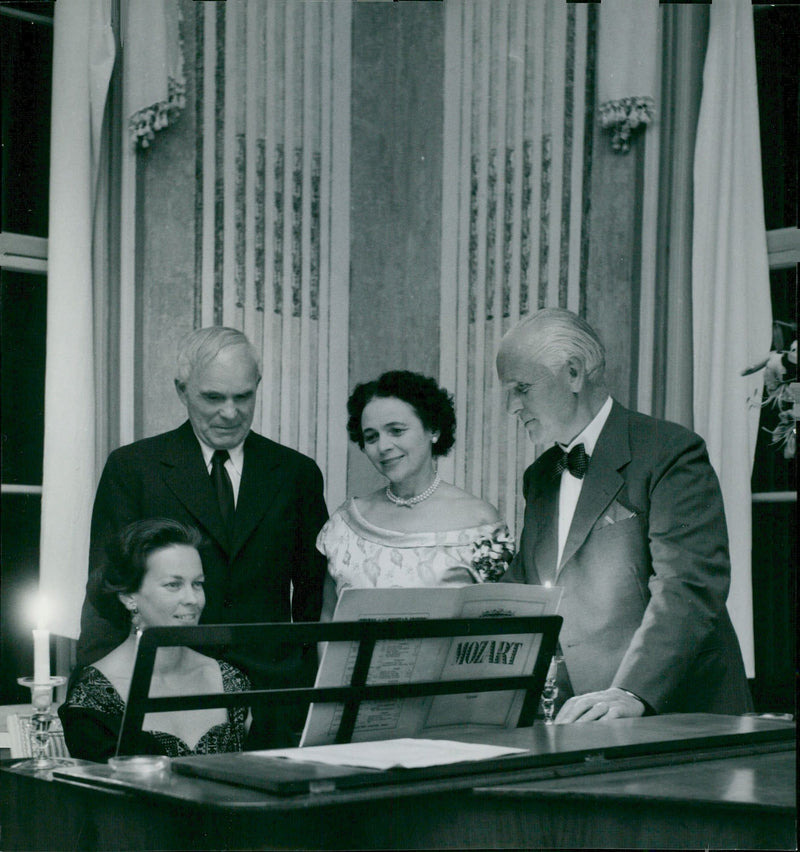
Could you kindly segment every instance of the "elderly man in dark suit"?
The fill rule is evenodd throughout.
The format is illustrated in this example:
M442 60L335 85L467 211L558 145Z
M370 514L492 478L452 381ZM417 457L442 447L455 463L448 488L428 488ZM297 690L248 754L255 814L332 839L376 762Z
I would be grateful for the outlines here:
M604 383L605 351L595 332L580 317L563 309L544 309L524 319L502 339L496 365L506 393L509 412L520 417L532 442L548 448L524 474L526 512L519 552L503 580L536 584L550 583L563 587L561 646L564 662L560 688L569 698L560 709L556 722L580 722L655 713L683 712L742 713L753 709L740 650L725 604L730 581L727 531L720 488L701 437L680 426L632 412L610 398Z
M91 598L108 539L131 521L153 517L166 517L197 526L208 541L203 557L207 603L201 620L206 623L246 623L319 620L326 560L315 549L316 535L327 518L321 471L310 458L250 431L260 376L259 357L245 336L235 329L214 326L191 332L180 344L175 387L188 413L188 421L175 430L116 449L108 458L96 494L92 519L88 592L82 613L77 662L84 665L95 661L125 638L95 610ZM232 648L224 655L248 674L255 687L299 685L312 678L316 657L310 648L303 659L298 650L263 648ZM289 743L284 714L255 711L249 748Z

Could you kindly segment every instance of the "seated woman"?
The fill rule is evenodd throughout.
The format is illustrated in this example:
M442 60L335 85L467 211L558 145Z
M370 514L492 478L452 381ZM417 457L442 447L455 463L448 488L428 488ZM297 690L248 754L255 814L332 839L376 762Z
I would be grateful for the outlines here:
M319 534L316 547L329 559L321 619L330 620L342 590L355 587L411 587L454 586L499 579L513 554L514 545L507 528L492 505L440 479L435 459L446 454L455 442L455 413L451 397L432 378L406 371L391 371L368 383L358 385L348 401L348 435L364 451L376 469L389 480L387 485L366 496L349 499L332 515Z
M198 530L168 519L150 519L128 525L109 543L108 558L98 583L90 591L94 605L109 619L130 624L130 633L122 643L97 662L73 674L65 703L58 709L71 756L101 762L114 755L135 662L138 635L144 627L159 626L197 625L205 603L203 569L199 549L203 540ZM151 713L145 716L137 753L174 756L242 750L249 711L244 707L199 710ZM183 695L245 691L251 687L245 674L225 661L213 659L186 647L165 647L157 650L150 691L150 696Z

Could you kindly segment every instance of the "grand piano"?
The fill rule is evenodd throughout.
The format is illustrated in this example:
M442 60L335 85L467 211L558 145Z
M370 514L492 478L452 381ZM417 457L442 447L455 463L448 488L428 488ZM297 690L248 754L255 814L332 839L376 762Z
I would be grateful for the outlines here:
M796 849L795 724L780 719L684 714L600 722L579 726L532 726L465 740L509 745L526 750L504 760L469 763L443 774L437 767L410 773L387 772L360 786L338 788L335 784L296 794L273 794L252 785L245 776L233 783L190 777L168 769L152 774L121 773L106 765L85 762L29 774L6 761L0 770L0 820L3 850L273 849L670 848Z

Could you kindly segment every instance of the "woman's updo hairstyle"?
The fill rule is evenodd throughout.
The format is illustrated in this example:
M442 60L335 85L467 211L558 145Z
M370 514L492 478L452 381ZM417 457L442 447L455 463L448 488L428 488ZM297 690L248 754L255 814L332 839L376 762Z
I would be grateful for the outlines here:
M205 542L203 536L195 527L168 518L152 518L134 522L126 526L107 542L106 557L99 572L89 581L88 596L98 612L114 624L122 627L130 622L130 614L118 598L118 594L129 594L140 590L147 568L147 561L150 555L159 550L177 545L189 546L200 552Z
M438 439L432 446L432 455L445 456L455 442L456 419L452 396L444 389L439 387L433 378L409 371L388 371L375 380L357 385L348 400L347 406L349 418L347 428L350 439L363 450L365 445L361 422L364 407L375 398L396 398L411 406L426 429L439 435Z

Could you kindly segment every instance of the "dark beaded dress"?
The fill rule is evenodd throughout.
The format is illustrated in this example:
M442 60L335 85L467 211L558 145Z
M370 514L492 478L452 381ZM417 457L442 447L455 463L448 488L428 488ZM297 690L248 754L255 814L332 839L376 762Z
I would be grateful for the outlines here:
M91 665L86 667L73 679L65 703L57 709L63 726L66 744L71 756L75 758L104 762L110 757L114 756L125 707L124 701L113 685L98 669ZM166 755L170 757L238 751L242 750L246 732L247 707L233 707L228 709L228 721L211 727L200 739L194 749L172 734L156 731L141 731L136 750L136 754ZM250 681L241 671L223 660L218 660L222 678L224 693L250 690Z

